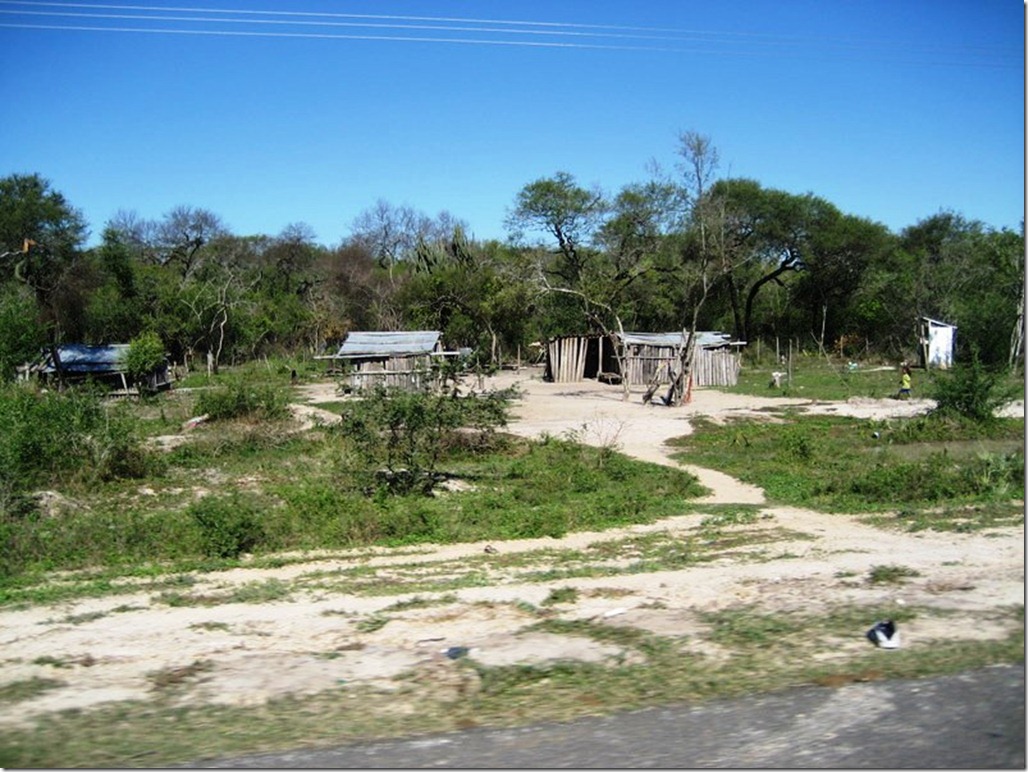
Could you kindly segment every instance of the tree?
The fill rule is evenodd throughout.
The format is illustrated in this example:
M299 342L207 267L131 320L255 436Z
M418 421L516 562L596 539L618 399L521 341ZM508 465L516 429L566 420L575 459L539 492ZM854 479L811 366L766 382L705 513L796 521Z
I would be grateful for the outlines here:
M806 308L809 329L823 352L826 340L837 340L847 333L858 331L850 318L850 307L867 268L882 255L893 248L894 239L886 227L866 219L844 214L824 200L811 197L803 249L805 258L803 268L798 277L793 294L795 304Z
M80 248L88 234L87 226L80 212L69 204L62 193L52 190L50 182L37 175L14 175L0 179L0 253L24 254L24 243L26 239L34 242L37 247L56 257L68 256Z
M622 344L625 333L625 321L636 316L631 288L657 268L657 261L670 235L681 223L682 189L672 183L654 178L648 182L625 185L611 203L608 217L598 229L595 242L604 248L603 253L591 261L583 274L582 293L590 320L610 340L621 372L627 373L626 353ZM622 378L624 399L630 397L630 384L627 378Z
M147 331L130 341L125 363L127 371L141 393L147 389L147 378L166 362L165 347L159 335L152 331Z
M27 288L12 283L0 286L0 382L13 380L16 374L16 367L37 358L41 348L47 341L43 330L37 322L37 308L33 297Z
M515 206L506 223L509 233L514 241L521 241L527 229L542 230L556 239L559 259L551 272L559 277L567 287L575 287L581 278L586 258L581 248L590 238L606 206L600 191L590 191L577 185L573 176L560 170L551 178L542 178L528 184L517 194Z
M906 299L912 336L919 317L926 316L955 324L958 328L957 342L962 358L967 359L972 348L976 348L983 364L988 367L1009 366L1019 358L1018 332L1023 323L1024 271L1024 237L1008 229L997 231L976 220L969 220L958 213L943 211L903 230L900 235L900 247L907 257L905 283L909 293Z
M155 233L157 241L155 251L160 264L170 267L175 266L183 279L188 279L201 265L204 247L213 241L228 234L228 231L218 216L206 209L182 205L170 210L156 226Z
M679 357L679 367L673 378L665 401L669 406L680 405L687 400L695 353L696 336L700 315L714 284L732 270L726 238L726 210L723 196L710 189L719 165L719 153L709 137L692 130L680 133L678 153L682 160L679 165L685 183L683 188L688 208L688 232L683 240L680 253L684 270L686 290L684 294L689 308L687 320L683 324L683 344Z
M533 301L529 279L531 271L525 269L517 254L503 250L495 242L485 246L469 241L458 227L448 246L431 248L424 244L419 248L418 269L397 296L398 304L406 310L406 321L417 327L440 330L450 346L474 348L492 367L500 364L502 347L514 348L523 343Z
M409 206L395 206L380 198L374 206L363 211L353 220L349 245L362 248L370 253L380 266L388 270L390 282L394 281L394 269L398 264L414 258L418 245L424 243L431 244L446 243L457 226L466 230L467 225L444 210L434 219Z
M94 343L123 342L132 338L142 331L147 314L140 291L138 274L145 266L137 259L135 249L123 240L120 232L109 226L104 229L102 244L86 253L85 261L90 267L93 280L86 303L82 323L84 341Z
M80 257L80 249L88 234L87 226L80 212L72 207L61 193L52 190L49 182L38 175L14 175L0 179L0 275L22 282L33 290L42 321L50 327L53 341L60 339L62 326L68 321L68 316L56 300L57 294L69 277L69 272Z

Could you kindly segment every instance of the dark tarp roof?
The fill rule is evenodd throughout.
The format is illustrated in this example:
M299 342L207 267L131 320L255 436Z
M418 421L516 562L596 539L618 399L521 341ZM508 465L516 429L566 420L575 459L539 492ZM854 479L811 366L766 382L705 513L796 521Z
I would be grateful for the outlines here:
M62 370L68 373L119 373L126 371L125 362L130 344L89 345L79 344L65 344L57 347ZM53 374L56 370L51 351L47 349L44 353L44 362L40 372Z

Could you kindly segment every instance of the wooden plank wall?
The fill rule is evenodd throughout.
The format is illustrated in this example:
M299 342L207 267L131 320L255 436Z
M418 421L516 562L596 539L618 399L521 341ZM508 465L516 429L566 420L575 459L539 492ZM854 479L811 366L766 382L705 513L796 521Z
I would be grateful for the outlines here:
M694 368L693 382L697 387L708 386L733 386L737 384L739 372L741 368L740 358L733 350L726 348L706 349L697 352Z
M550 365L550 373L554 382L576 382L584 379L586 360L589 338L566 337L551 340L547 345L547 354Z
M730 348L698 349L694 363L693 382L695 386L736 386L741 365L738 353ZM551 376L554 382L576 382L583 381L589 338L557 338L548 343L547 348ZM629 355L625 364L629 383L633 385L647 385L658 373L662 382L668 382L668 369L675 370L678 364L677 353L673 348L654 346L638 346L638 353Z
M433 377L428 357L396 357L385 360L354 361L354 369L349 376L351 388L356 391L373 389L377 386L415 391L425 390L433 385Z
M640 346L638 354L629 354L626 364L628 371L629 383L633 385L648 385L658 372L662 381L667 381L667 365L674 367L677 362L676 352L671 348L652 346Z
M737 354L732 349L697 349L693 367L693 383L697 386L729 386L736 385L740 368L740 362ZM659 375L661 383L669 382L668 375L669 370L677 370L678 360L676 350L665 347L643 346L637 355L630 355L627 365L631 385L648 385L655 375Z

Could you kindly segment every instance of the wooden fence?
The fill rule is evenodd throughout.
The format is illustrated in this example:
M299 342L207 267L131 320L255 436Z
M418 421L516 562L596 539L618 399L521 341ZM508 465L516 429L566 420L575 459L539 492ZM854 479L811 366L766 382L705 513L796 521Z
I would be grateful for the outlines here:
M590 337L565 337L553 339L547 343L547 352L549 375L553 382L576 382L584 379L587 358L590 342L597 339Z

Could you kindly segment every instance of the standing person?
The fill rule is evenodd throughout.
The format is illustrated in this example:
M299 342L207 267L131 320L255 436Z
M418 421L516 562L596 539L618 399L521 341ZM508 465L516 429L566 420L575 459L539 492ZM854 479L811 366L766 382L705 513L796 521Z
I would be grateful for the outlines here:
M911 395L912 382L911 379L911 372L908 365L903 365L902 370L900 389L898 395L899 399L909 399Z

